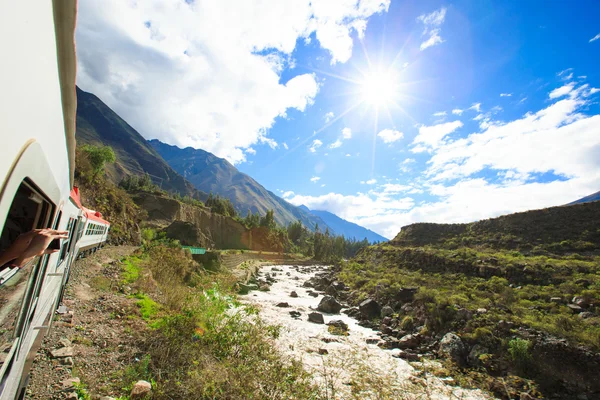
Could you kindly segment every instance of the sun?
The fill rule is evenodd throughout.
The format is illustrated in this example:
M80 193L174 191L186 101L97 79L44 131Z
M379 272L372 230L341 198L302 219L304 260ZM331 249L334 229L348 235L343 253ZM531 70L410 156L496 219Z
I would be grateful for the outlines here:
M393 73L382 71L374 71L364 76L364 79L361 83L361 96L365 102L373 106L385 106L393 103L397 95L398 86L397 77Z

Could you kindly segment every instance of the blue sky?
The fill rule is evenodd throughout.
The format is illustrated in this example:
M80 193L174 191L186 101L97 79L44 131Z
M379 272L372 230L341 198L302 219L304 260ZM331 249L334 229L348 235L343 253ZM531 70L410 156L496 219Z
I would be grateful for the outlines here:
M522 210L563 204L600 189L600 57L599 2L565 2L483 1L340 1L214 2L150 1L143 4L89 1L80 4L77 38L79 65L78 85L98 95L147 138L157 138L175 145L203 148L227 159L266 187L293 203L330 211L392 238L402 226L414 222L466 222Z

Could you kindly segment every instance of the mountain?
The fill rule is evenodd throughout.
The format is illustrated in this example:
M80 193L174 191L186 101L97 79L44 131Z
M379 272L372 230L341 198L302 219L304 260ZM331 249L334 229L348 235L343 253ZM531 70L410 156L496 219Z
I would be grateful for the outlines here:
M198 189L207 193L211 192L230 199L234 205L244 217L248 211L264 215L268 209L274 210L275 219L281 225L286 225L299 219L308 229L313 229L317 224L322 227L328 226L321 218L291 204L269 191L248 175L240 172L229 162L206 151L189 147L182 149L176 146L169 145L155 139L149 141L150 145L166 160L169 165L189 181ZM343 233L335 231L338 235Z
M150 174L155 184L168 191L190 196L204 200L207 195L198 191L191 183L187 181L162 159L158 154L139 133L98 98L94 95L77 88L77 124L76 136L78 144L107 145L112 146L117 159L116 163L107 166L107 173L113 182L118 183L126 175L142 175L146 173Z
M365 238L371 243L389 241L386 238L368 229L354 223L347 221L328 211L316 210L310 210L305 206L299 206L314 215L319 217L332 229L338 234L342 234L347 238L354 238L357 240L361 240Z
M568 204L569 205L579 204L584 203L596 201L600 201L600 191L593 194L587 196Z

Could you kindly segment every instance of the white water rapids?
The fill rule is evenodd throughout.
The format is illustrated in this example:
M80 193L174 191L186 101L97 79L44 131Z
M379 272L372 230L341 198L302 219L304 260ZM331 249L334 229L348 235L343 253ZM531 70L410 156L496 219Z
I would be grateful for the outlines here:
M260 317L269 324L281 326L281 333L275 344L282 353L301 360L305 368L314 376L315 382L321 389L324 399L372 399L387 398L410 399L489 399L489 396L478 390L469 390L452 386L428 373L437 363L412 363L417 369L404 360L394 357L400 350L384 350L373 344L366 344L366 338L379 338L376 331L359 326L356 320L342 313L333 315L323 313L326 325L308 322L308 313L315 311L324 294L314 297L309 296L306 292L315 289L302 287L303 283L320 271L324 271L328 267L314 266L303 266L275 265L262 267L259 276L269 273L276 279L268 292L254 291L240 298L260 308ZM328 333L327 321L341 320L348 324L349 336L338 336ZM290 311L297 311L301 313L300 319L295 319L290 315ZM284 301L291 306L285 309L275 305ZM297 298L289 297L292 290L298 294Z

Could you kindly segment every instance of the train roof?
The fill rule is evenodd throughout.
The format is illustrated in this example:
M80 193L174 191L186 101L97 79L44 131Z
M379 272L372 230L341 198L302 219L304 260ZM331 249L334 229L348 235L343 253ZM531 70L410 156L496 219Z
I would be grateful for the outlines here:
M89 219L106 225L110 225L110 223L102 218L102 214L100 212L92 210L87 208L82 205L80 195L79 188L75 186L71 191L70 198L75 204L79 208L83 211L84 215Z

